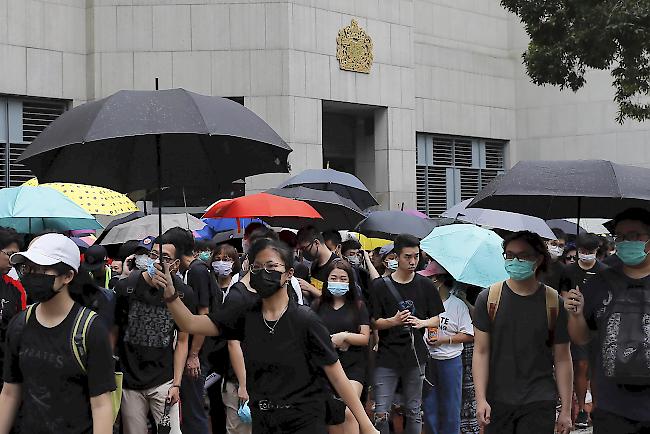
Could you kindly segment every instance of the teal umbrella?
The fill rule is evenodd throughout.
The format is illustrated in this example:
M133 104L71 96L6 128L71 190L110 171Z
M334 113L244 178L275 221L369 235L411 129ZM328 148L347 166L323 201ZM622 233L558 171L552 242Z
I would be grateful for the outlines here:
M61 231L88 229L98 229L102 228L95 218L63 194L52 188L41 186L36 187L26 186L7 188L0 190L0 226L10 227L21 233L37 233L48 229L52 230Z
M505 270L501 237L492 231L468 224L457 224L437 227L421 241L421 249L434 259L443 267L457 280L464 283L483 287L487 287L494 283L505 280L509 277Z

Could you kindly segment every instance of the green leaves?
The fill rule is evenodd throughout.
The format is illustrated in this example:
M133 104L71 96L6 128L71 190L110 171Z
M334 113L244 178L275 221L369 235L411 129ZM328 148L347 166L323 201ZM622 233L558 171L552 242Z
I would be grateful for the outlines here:
M503 6L520 17L530 38L528 49L523 55L524 64L533 83L540 85L550 84L575 91L583 87L586 81L584 75L587 69L611 70L615 92L615 101L619 107L617 121L621 123L627 118L641 121L650 119L650 106L646 101L650 95L650 0L500 0Z

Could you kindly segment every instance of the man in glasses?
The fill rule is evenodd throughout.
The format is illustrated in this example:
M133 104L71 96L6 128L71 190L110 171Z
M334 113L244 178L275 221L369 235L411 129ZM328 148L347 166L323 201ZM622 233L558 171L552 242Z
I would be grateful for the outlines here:
M584 287L569 290L565 304L569 313L569 331L573 342L584 345L595 338L596 355L592 373L592 386L596 393L596 409L592 415L594 434L613 433L650 433L650 368L650 288L650 211L643 209L629 209L614 217L614 236L616 244L616 253L623 264L605 269L587 281Z
M312 226L308 226L299 230L297 234L297 246L306 260L311 262L310 275L310 281L299 279L300 286L306 299L310 302L321 295L323 284L327 279L326 271L331 262L339 258L337 254L331 251L325 243L324 237L317 229Z
M139 434L147 432L147 415L150 410L158 424L164 413L166 403L170 403L171 433L180 434L179 408L178 404L182 376L185 368L188 351L188 334L178 331L163 298L163 292L153 284L152 277L155 273L153 262L160 262L170 269L174 281L174 285L178 293L183 295L182 300L190 310L195 311L195 299L192 289L175 276L180 266L182 246L173 238L164 236L152 243L147 270L135 270L126 278L118 282L115 289L117 294L114 334L117 344L117 351L124 374L122 412L124 434ZM162 256L159 254L162 243ZM177 340L174 348L175 335Z

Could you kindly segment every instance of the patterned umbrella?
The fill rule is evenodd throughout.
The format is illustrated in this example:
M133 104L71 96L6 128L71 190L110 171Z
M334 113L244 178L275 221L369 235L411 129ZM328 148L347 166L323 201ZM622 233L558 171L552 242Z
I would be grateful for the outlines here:
M98 215L117 215L130 212L139 211L133 202L125 195L109 189L101 187L69 183L47 183L40 185L52 188L62 193L80 206L86 211L91 214ZM37 178L34 178L22 184L28 186L39 186Z

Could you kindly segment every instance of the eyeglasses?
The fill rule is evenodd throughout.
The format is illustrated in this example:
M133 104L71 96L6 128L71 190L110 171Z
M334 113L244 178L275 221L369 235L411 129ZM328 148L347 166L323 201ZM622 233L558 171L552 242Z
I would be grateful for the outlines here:
M512 260L516 259L519 261L535 261L537 257L537 255L533 253L521 253L517 254L510 252L505 252L504 251L503 256L506 260Z
M174 259L167 255L163 254L162 261L164 263L168 265L175 261L174 260ZM152 250L149 254L148 257L155 261L159 259L159 255L157 251Z
M629 232L625 234L616 234L614 238L614 242L633 241L646 241L650 235L649 233L637 232Z
M268 273L272 271L281 271L276 269L279 267L285 267L285 265L277 263L269 262L268 262L264 264L254 263L251 265L250 270L252 274L256 274L263 270Z
M10 257L14 254L18 252L14 251L10 251L8 252L4 250L0 250L0 252L1 252L9 258Z
M16 270L19 276L24 276L30 274L51 274L47 271L53 271L52 269L41 266L35 264L33 265L24 263L17 266ZM53 275L58 276L58 273Z
M573 261L573 262L577 261L577 256L573 255L568 255L570 256L566 256L565 259L569 261Z

